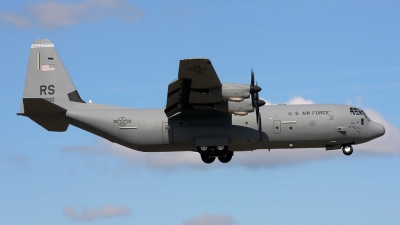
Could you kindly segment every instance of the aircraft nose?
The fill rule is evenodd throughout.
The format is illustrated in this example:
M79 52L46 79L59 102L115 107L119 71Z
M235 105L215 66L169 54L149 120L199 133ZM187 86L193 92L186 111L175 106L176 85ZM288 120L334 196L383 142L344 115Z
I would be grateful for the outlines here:
M385 128L382 124L375 122L371 121L368 126L368 136L372 139L374 139L381 136L385 134Z

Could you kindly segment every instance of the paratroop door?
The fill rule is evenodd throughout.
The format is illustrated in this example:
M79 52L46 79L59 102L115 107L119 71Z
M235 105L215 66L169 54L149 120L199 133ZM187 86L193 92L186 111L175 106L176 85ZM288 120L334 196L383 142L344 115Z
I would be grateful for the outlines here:
M280 134L281 132L281 121L279 120L274 120L273 125L274 125L273 129L275 134Z
M162 125L162 130L163 142L166 143L171 143L173 142L172 129L172 122L163 122Z

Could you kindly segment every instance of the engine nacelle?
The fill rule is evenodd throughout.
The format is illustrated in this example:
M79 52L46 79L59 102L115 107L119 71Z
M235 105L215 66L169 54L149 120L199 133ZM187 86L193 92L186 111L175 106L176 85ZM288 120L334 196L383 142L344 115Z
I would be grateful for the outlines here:
M250 85L242 84L227 83L223 83L221 87L209 89L209 94L216 96L220 96L225 100L227 100L235 102L241 102L245 99L248 99L250 96Z
M218 111L231 113L236 115L240 115L242 116L246 115L250 112L253 112L254 110L251 100L252 99L245 99L240 102L229 101L225 101L217 103L214 104L214 109Z

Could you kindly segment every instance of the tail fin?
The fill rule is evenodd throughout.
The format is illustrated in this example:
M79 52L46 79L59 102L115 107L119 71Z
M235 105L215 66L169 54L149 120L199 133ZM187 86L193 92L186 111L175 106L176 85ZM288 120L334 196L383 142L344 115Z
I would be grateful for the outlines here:
M23 115L27 116L48 130L57 131L64 131L68 128L68 123L60 120L61 114L65 113L67 108L72 105L71 102L85 103L80 97L53 45L50 40L44 39L34 41L31 47L23 95L23 99L19 115Z

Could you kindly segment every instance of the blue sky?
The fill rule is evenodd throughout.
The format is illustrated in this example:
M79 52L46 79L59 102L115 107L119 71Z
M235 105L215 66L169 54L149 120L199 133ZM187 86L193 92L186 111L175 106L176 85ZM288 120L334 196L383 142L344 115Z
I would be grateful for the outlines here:
M397 211L400 201L400 133L400 119L397 98L400 94L400 18L398 1L220 1L175 1L162 3L154 1L90 0L66 1L18 1L0 2L1 82L1 127L2 145L0 153L0 224L172 224L193 225L204 224L219 225L242 224L400 224L400 217ZM48 132L27 118L15 116L20 106L30 46L33 40L46 37L53 42L82 98L93 102L138 108L164 108L168 83L176 78L180 59L198 57L210 58L221 80L225 82L250 83L250 68L255 70L256 79L262 88L261 97L273 104L302 102L351 104L365 109L372 119L384 124L387 132L384 136L367 144L355 146L353 156L345 157L340 150L327 152L323 149L265 150L236 154L229 164L204 165L196 153L141 153L118 146L71 126L65 133Z

